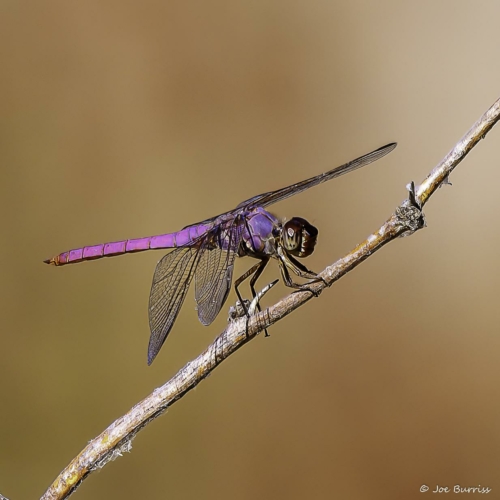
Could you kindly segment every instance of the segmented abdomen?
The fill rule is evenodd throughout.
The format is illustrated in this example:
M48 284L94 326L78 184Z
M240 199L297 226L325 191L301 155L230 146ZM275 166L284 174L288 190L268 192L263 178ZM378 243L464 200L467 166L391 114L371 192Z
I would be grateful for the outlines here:
M43 262L58 266L106 257L110 257L130 253L156 249L165 249L191 245L200 236L210 229L210 225L199 224L191 226L177 232L142 238L107 243L84 247L64 252Z

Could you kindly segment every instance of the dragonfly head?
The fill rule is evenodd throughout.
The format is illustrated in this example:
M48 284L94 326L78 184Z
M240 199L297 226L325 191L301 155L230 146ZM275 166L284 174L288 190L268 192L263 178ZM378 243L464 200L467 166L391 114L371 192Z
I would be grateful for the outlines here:
M308 256L312 254L317 241L318 229L302 218L298 217L294 217L283 225L282 239L284 247L288 253L300 258Z

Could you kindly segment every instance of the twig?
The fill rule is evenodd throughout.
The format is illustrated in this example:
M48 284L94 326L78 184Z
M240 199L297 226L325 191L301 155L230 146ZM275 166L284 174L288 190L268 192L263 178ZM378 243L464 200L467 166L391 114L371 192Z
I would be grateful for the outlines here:
M42 497L43 500L63 499L70 495L92 471L101 468L107 463L131 449L131 441L140 430L157 417L205 378L225 359L267 327L277 322L339 279L388 242L398 237L411 234L425 225L424 219L421 209L438 187L447 181L449 175L469 152L487 133L500 118L500 98L472 127L450 152L434 169L418 188L411 183L409 199L404 201L390 218L376 231L344 257L325 269L320 275L326 281L310 284L312 292L299 292L290 294L263 312L251 317L248 324L245 318L230 322L226 328L205 351L179 371L173 378L136 405L127 413L112 424L100 435L91 441L85 448L60 474Z

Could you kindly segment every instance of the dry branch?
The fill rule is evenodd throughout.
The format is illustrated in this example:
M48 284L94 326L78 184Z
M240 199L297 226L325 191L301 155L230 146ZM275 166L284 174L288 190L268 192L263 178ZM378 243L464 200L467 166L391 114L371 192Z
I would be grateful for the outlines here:
M225 359L267 327L272 325L312 298L313 294L306 292L299 292L290 294L258 315L252 316L248 322L244 318L230 323L226 328L205 351L179 371L175 376L136 405L128 412L113 423L100 435L91 441L79 455L75 457L56 479L43 496L43 500L63 499L70 495L92 471L101 468L109 461L114 459L131 448L131 441L140 430L188 392L207 376ZM411 182L409 199L404 201L381 227L345 256L319 274L326 281L312 284L311 289L318 294L355 267L388 242L400 236L405 236L424 226L424 220L421 208L441 184L446 183L449 175L470 151L487 133L500 118L500 98L471 128L449 153L417 188Z

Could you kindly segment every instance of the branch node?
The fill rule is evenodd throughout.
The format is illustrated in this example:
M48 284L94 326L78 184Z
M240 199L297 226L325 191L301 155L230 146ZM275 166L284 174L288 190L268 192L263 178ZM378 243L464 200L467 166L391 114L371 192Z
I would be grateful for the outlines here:
M417 196L414 182L413 181L406 186L409 192L408 199L403 201L403 202L395 211L395 213L397 220L396 224L404 231L400 234L400 237L406 237L411 235L418 230L427 226L424 213L422 211L422 206Z
M449 179L449 178L448 174L443 180L441 184L439 186L440 188L446 185L452 186L452 184Z
M126 439L122 440L119 444L103 457L99 460L93 465L92 470L100 469L104 467L108 463L115 460L120 457L125 453L130 453L132 448L132 441L133 437Z

